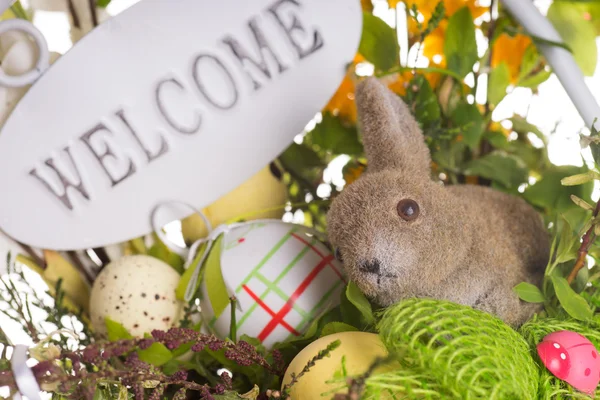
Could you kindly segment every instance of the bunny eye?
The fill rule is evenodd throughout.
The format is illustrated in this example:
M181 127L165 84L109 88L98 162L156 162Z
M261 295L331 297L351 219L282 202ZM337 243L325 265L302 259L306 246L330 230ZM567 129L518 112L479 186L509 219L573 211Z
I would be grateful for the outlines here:
M339 248L336 248L334 252L334 255L336 259L340 262L343 262L341 251L340 252Z
M411 199L403 199L398 203L397 208L398 215L404 220L409 222L415 220L419 215L420 210L417 202Z

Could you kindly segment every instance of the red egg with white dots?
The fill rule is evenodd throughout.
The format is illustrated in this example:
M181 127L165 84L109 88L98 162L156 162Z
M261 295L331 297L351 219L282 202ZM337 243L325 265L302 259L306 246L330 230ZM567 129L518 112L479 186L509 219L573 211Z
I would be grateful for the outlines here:
M543 363L554 376L570 384L576 389L589 394L593 393L600 382L600 358L596 349L592 343L584 336L574 332L568 331L560 331L547 335L537 347L538 354Z

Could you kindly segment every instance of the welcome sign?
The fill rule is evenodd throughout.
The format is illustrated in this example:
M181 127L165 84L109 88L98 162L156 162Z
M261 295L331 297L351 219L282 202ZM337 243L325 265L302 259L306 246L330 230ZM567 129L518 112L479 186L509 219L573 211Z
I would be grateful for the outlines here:
M93 30L43 74L18 105L0 133L0 228L17 240L36 247L61 250L97 247L124 241L151 232L150 214L158 204L175 199L201 208L238 186L280 154L336 91L355 53L360 39L362 16L359 0L229 0L211 1L189 0L144 0ZM189 213L182 209L174 218L184 218Z

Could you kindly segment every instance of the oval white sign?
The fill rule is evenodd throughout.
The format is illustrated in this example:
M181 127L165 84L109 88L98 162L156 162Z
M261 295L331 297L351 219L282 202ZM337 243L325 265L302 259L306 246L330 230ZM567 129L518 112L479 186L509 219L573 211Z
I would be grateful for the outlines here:
M128 240L151 232L150 214L158 204L175 199L203 208L248 179L280 154L335 92L357 50L362 24L361 8L358 0L223 0L216 2L192 0L144 0L98 27L44 73L18 105L0 133L0 228L17 240L36 247L61 250L97 247ZM175 218L184 218L188 212L183 210Z

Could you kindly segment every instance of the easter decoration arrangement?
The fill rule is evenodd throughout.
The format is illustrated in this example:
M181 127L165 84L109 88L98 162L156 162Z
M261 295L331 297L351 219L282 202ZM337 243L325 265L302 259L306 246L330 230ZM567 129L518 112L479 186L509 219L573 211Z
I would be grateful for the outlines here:
M22 250L8 255L0 275L0 399L232 399L600 399L596 392L600 379L600 207L592 191L600 182L600 108L582 79L597 70L600 3L554 0L543 14L530 2L459 0L265 0L216 2L143 0L117 14L113 10L120 0L33 0L0 2L3 13L0 23L0 185L0 230ZM556 166L548 156L548 137L522 113L506 114L515 92L539 97L545 81L558 78L587 126L567 128L581 137L581 166ZM51 53L35 21L48 13L66 16L73 48L63 54Z

